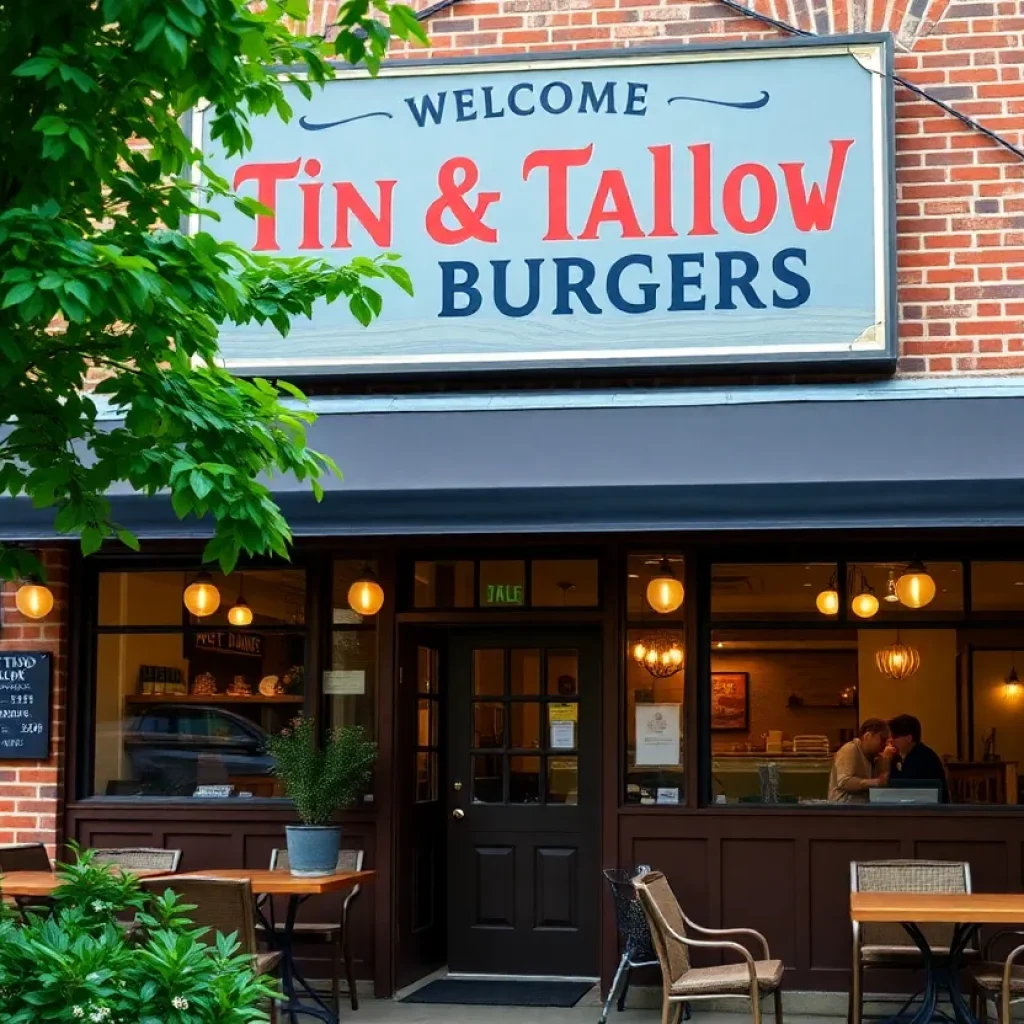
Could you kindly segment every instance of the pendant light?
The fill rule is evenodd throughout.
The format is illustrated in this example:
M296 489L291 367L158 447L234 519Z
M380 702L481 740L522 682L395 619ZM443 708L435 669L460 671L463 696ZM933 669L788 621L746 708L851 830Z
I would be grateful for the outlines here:
M868 582L865 574L861 570L860 577L860 590L851 602L851 609L856 616L863 619L872 618L879 610L879 602L872 587Z
M886 587L886 593L883 600L888 603L898 603L900 599L897 593L896 581L894 569L890 568L888 572L888 577Z
M663 556L660 561L656 570L646 588L646 596L648 603L653 610L661 614L668 614L677 610L683 602L685 593L683 584L676 577L672 570L667 557Z
M1008 675L1006 676L1003 697L1009 701L1016 701L1020 699L1022 693L1022 689L1020 681L1015 665L1015 651L1011 663L1011 669Z
M384 592L369 564L364 565L358 578L349 588L347 597L350 608L360 616L373 616L379 612L384 602Z
M894 680L903 680L914 674L920 666L921 661L919 652L911 646L901 642L898 630L895 642L877 652L875 657L876 667L880 673Z
M816 607L821 614L828 616L832 616L838 614L840 604L837 583L836 574L833 573L825 590L818 593L815 600Z
M653 678L668 678L681 670L684 663L684 653L679 640L672 633L657 631L641 637L633 646L631 652L634 661L645 669Z
M32 619L41 619L48 615L53 608L54 598L52 591L44 584L35 581L27 580L22 583L17 590L15 596L15 603L18 610L23 616Z
M209 573L203 571L198 574L193 582L184 590L183 601L188 611L197 618L207 617L216 612L220 604L221 596Z
M936 584L921 561L912 561L896 582L896 592L899 599L906 606L915 609L926 607L934 598L936 593Z
M229 610L227 614L228 620L231 625L241 627L247 626L251 624L253 620L253 612L247 603L244 598L244 574L239 573L239 595L237 601Z

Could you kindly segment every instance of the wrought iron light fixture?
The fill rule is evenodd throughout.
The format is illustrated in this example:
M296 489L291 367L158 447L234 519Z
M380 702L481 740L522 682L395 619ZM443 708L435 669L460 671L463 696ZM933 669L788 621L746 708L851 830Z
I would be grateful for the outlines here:
M869 584L863 570L859 570L860 580L859 590L851 602L851 609L856 616L863 619L872 618L879 610L879 602L874 592L874 588Z
M1015 651L1011 663L1011 669L1008 675L1006 676L1003 697L1009 701L1015 701L1019 700L1022 694L1022 686L1015 665Z
M821 614L828 616L832 616L837 614L839 610L839 596L837 588L837 581L836 574L833 573L825 590L818 593L815 600L816 607Z
M902 643L897 630L895 642L877 652L875 658L877 668L880 673L894 680L903 680L914 674L920 666L921 660L919 652L912 646Z
M684 652L680 640L673 633L665 631L656 631L642 636L633 644L631 652L634 661L641 666L654 678L668 678L680 671L684 663Z

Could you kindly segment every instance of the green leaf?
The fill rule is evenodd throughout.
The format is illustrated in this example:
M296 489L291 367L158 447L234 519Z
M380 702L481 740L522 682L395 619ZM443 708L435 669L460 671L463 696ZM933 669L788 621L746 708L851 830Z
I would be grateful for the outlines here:
M136 552L140 551L140 543L135 534L128 530L123 528L117 528L116 533L119 540L128 548Z
M14 76L21 77L43 78L50 74L59 64L54 58L36 56L25 61L19 65L11 72Z
M64 118L56 115L47 115L40 118L33 127L34 130L45 135L59 135L66 134L70 128Z
M87 557L99 550L103 542L103 534L98 527L90 525L85 527L82 531L81 536L81 548L83 555Z
M213 481L199 469L192 469L190 476L190 485L193 492L200 501L206 498L213 488Z
M24 282L16 285L8 291L3 301L2 308L7 308L21 303L32 296L36 291L36 285L31 282Z

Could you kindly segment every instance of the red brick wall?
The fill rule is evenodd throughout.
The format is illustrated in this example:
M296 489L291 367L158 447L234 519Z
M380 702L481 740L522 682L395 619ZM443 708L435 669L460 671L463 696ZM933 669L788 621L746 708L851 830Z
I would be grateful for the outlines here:
M57 841L63 798L64 755L66 722L64 717L68 655L68 555L66 549L50 548L39 552L47 571L47 581L55 596L54 608L46 618L36 621L24 618L16 609L13 584L0 587L0 650L49 651L53 657L53 675L50 758L44 762L24 761L0 762L0 843L45 841L53 856Z
M898 225L901 373L982 374L1024 370L1024 161L904 88L897 88ZM1018 0L928 0L921 14L905 0L747 0L758 11L820 35L889 30L898 38L897 73L1022 147L1024 143L1024 9ZM433 57L492 55L676 43L701 43L781 39L785 34L734 11L715 0L460 0L428 21ZM338 0L315 0L309 27L320 32L333 19ZM419 50L398 55L424 56Z

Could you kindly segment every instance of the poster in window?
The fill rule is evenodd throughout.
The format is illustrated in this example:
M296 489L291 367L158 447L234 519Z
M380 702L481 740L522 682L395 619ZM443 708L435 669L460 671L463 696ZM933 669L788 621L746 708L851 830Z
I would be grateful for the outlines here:
M680 763L680 722L681 704L642 704L636 706L636 741L635 766L646 766L677 767Z
M748 674L744 672L713 672L711 678L711 730L716 731L749 731L749 681Z

